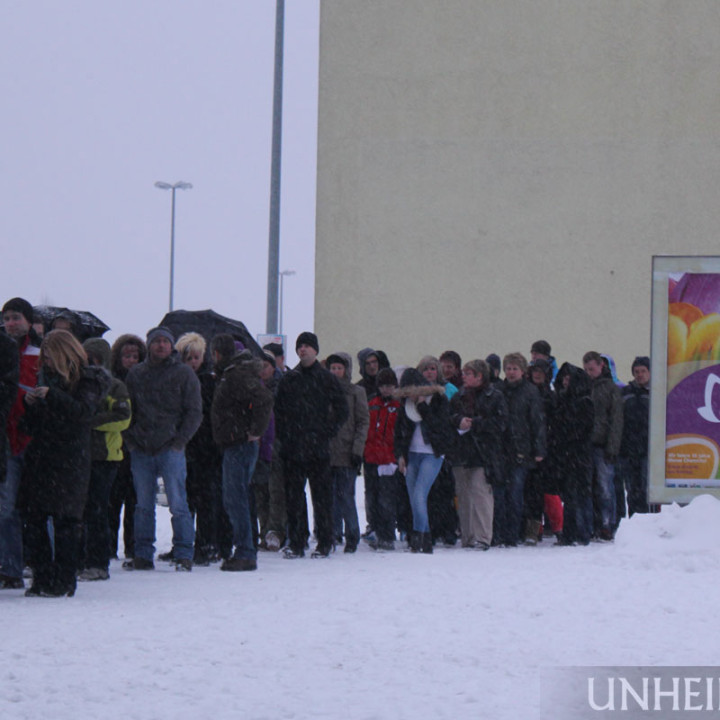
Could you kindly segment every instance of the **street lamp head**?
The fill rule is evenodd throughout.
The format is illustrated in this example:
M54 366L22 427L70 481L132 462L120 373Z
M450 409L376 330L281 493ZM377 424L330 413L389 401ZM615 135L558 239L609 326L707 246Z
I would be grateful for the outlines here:
M162 181L155 182L155 187L165 190L173 190L178 189L185 190L192 189L193 185L190 183L182 181L179 181L174 184L172 184Z
M282 276L291 276L296 274L296 270L284 270L279 273Z
M172 187L169 183L160 181L156 181L158 182L155 182L155 187L166 190L173 188Z

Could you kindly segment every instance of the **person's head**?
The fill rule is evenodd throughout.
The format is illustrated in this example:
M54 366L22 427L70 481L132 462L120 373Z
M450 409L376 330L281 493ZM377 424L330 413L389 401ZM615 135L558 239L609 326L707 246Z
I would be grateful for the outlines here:
M207 345L205 339L199 334L194 332L190 332L182 335L175 344L175 348L179 355L182 362L190 366L193 371L197 373L203 364Z
M646 356L637 356L633 362L631 370L635 382L641 387L647 387L650 382L650 358Z
M84 342L82 346L86 353L89 365L102 367L109 371L111 367L111 356L112 352L109 343L105 340L101 338L90 338Z
M139 363L144 361L147 354L146 346L143 340L135 334L124 334L116 339L112 346L111 361L111 372L118 377L124 377L130 369Z
M528 367L528 378L532 384L541 387L545 385L549 385L552 377L552 371L548 362L542 359L536 359L531 362Z
M74 387L81 377L83 368L89 364L86 353L79 341L69 332L65 330L53 330L46 335L41 343L39 359L39 365L43 370L60 376L67 386Z
M384 399L391 397L398 384L398 380L396 374L392 368L383 368L378 372L377 379L377 387L380 394Z
M551 357L551 346L546 340L539 340L532 343L530 355L533 361L540 359L549 361Z
M583 367L585 371L592 380L594 380L609 372L605 361L601 354L595 351L588 351L583 357Z
M366 376L371 377L375 377L379 371L379 359L376 353L372 353L365 357L364 364L364 371Z
M498 354L492 353L487 356L485 360L489 367L490 371L490 378L495 379L499 377L501 369L501 360Z
M347 362L339 353L329 355L326 361L326 366L329 371L339 379L348 378L347 373L348 368L347 366Z
M171 354L173 349L174 337L171 331L167 327L160 326L150 330L147 335L148 358L151 363L159 363L167 359Z
M22 298L13 298L5 303L2 309L2 317L6 333L11 337L17 341L22 340L28 333L33 323L34 317L34 312L32 307L28 301Z
M417 369L430 384L444 384L445 380L439 360L433 356L427 355L422 358L418 364Z
M278 343L269 343L262 347L264 351L269 351L274 357L275 367L284 370L285 364L284 349L282 344Z
M235 344L235 340L231 334L223 333L214 336L211 341L210 348L213 359L216 369L221 371L229 364L236 353Z
M66 310L61 310L53 319L51 325L51 329L62 329L77 335L77 329L76 325L77 319L72 311Z
M490 383L490 369L487 363L481 359L476 359L468 362L463 366L462 371L463 383L465 387L473 389L485 386Z
M456 351L448 350L441 354L439 358L443 375L447 378L457 377L461 373L462 363L460 355Z
M514 352L505 355L503 359L503 371L508 382L512 384L519 382L526 373L528 364L525 356L518 352Z
M296 353L303 367L309 367L315 362L319 351L319 345L317 337L313 332L305 331L298 336L296 342Z
M276 370L276 362L275 357L272 352L264 350L262 358L262 367L260 371L260 377L264 382L268 382L273 376Z

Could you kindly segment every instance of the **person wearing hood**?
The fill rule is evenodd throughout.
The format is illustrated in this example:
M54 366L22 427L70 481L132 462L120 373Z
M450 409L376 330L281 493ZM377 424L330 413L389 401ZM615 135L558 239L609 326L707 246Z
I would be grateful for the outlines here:
M346 420L330 443L330 460L333 489L333 526L335 539L339 544L343 535L343 522L345 527L345 553L354 553L357 549L360 537L360 531L355 498L355 484L362 460L369 424L369 414L367 398L364 389L351 383L351 359L348 354L340 352L329 355L326 361L328 369L338 380L345 394L349 412Z
M594 424L594 407L591 395L591 379L584 370L566 362L561 366L554 384L557 400L553 423L553 455L555 459L555 470L563 503L563 532L556 542L562 545L589 544L593 532L593 502L592 495L593 455L592 436Z
M249 496L251 479L259 453L259 441L270 423L273 404L273 395L264 385L260 377L263 362L245 349L230 357L225 352L219 337L214 338L212 345L216 367L219 375L211 410L213 439L223 452L222 475L223 504L233 526L233 543L235 547L233 555L222 563L221 571L251 571L257 568L257 553L253 540Z
M428 496L444 461L444 455L452 449L454 436L450 421L449 405L443 386L438 384L431 385L416 368L408 368L402 375L397 395L402 401L395 434L395 451L399 471L405 476L413 517L413 531L410 536L410 551L429 554L433 552L432 537L428 513Z
M135 554L132 560L122 563L125 570L154 570L155 536L156 486L157 477L162 477L167 495L172 519L175 566L177 571L191 571L194 545L194 523L187 504L185 447L202 422L202 401L200 384L196 374L173 353L174 336L168 328L160 326L150 330L147 335L148 354L145 361L134 366L128 374L126 383L131 400L133 412L131 426L126 432L126 443L131 453L131 465L137 500L135 515Z
M531 363L542 360L548 363L551 371L551 377L550 381L554 382L558 372L558 367L556 359L552 356L551 345L545 340L538 340L532 344L530 353Z
M83 516L84 536L84 546L82 556L82 570L77 578L82 581L100 581L109 579L110 541L109 508L111 489L117 473L117 469L123 458L122 432L130 426L131 408L128 392L122 381L110 375L111 346L102 338L87 339L83 344L90 365L106 370L110 383L108 391L93 418L91 474L87 500Z
M583 357L583 367L591 380L592 396L595 412L593 433L594 491L595 534L600 541L612 541L616 529L624 512L624 491L617 493L615 482L615 467L621 444L623 428L623 404L620 389L614 381L606 359L596 351L589 351Z
M368 402L378 395L377 382L377 375L379 370L390 366L386 355L381 351L377 351L369 347L361 350L357 353L357 356L361 378L356 384L365 390Z
M26 451L25 466L18 498L18 506L24 519L28 563L33 571L33 583L26 596L58 597L74 595L81 547L83 512L86 504L91 472L91 431L95 415L110 387L110 376L100 368L88 366L86 353L76 338L66 330L53 330L42 341L39 358L40 374L37 387L26 393L23 401L27 407L21 425L32 439ZM50 517L53 521L54 545L51 545L48 523Z

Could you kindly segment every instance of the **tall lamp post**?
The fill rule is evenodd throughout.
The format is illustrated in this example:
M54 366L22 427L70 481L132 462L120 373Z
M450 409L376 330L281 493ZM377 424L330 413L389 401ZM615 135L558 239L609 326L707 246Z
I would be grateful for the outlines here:
M169 311L173 311L174 266L175 237L175 198L176 190L188 190L193 188L192 184L184 181L179 181L173 184L161 181L157 181L154 186L163 190L171 190L172 195L171 212L171 234L170 257L170 276L169 299Z
M280 283L279 294L279 303L280 307L279 316L279 334L282 335L283 331L283 296L284 278L287 276L291 276L296 274L296 270L284 270L279 272Z

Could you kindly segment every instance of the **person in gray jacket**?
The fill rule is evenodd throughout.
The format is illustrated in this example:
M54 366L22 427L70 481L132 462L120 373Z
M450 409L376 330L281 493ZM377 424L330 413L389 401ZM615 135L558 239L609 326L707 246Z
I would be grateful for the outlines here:
M357 549L360 537L359 523L355 501L355 483L362 461L369 425L369 414L367 396L364 388L351 383L351 356L341 352L330 355L327 359L326 364L331 373L337 377L345 394L349 411L348 417L336 435L330 442L330 459L333 488L333 529L336 543L341 542L344 520L345 528L345 553L354 553Z
M202 404L200 384L195 372L173 354L174 338L170 330L161 326L149 331L147 337L148 356L145 360L132 368L127 377L126 383L133 410L132 423L125 436L126 445L130 451L133 479L137 497L135 516L135 557L122 565L127 570L154 570L155 509L156 478L162 476L172 518L174 558L177 570L191 571L192 567L194 536L193 520L187 505L185 446L200 426L202 419Z

